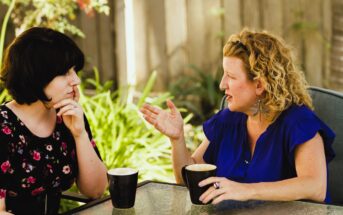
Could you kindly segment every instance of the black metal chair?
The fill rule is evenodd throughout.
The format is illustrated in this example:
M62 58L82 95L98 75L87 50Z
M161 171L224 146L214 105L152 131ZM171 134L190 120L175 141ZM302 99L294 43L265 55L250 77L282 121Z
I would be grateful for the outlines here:
M318 87L310 87L308 90L313 100L314 110L318 117L324 121L336 134L335 140L333 144L333 148L336 154L336 156L330 163L328 168L329 170L328 188L332 199L332 203L338 205L343 205L343 93L338 92ZM227 103L224 95L222 99L220 107L222 109L227 107Z
M330 163L328 168L329 172L328 186L331 196L333 204L343 205L343 132L343 94L338 92L322 88L316 87L310 87L309 91L311 95L315 109L315 113L336 133L336 137L333 146L336 156Z

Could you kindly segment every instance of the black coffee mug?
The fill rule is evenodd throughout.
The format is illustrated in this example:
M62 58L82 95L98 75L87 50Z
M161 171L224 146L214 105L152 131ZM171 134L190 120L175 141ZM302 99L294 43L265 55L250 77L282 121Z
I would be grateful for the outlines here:
M211 184L203 187L198 186L199 182L209 177L216 176L216 171L217 167L215 165L209 164L191 164L193 165L188 165L183 167L182 170L182 174L183 180L188 189L189 189L190 195L191 200L193 204L202 205L204 204L199 199L202 194L210 187L212 186Z
M107 175L109 182L109 189L113 206L116 208L131 208L134 206L138 179L138 171L130 168L114 168L116 169L112 169L108 170Z

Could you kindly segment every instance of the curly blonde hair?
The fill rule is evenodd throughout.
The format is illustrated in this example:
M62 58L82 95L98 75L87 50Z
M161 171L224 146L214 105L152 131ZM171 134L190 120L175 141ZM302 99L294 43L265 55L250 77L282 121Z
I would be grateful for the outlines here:
M307 90L308 86L303 74L295 65L293 54L291 50L282 39L275 36L267 32L255 32L245 29L237 34L230 36L223 49L223 57L236 57L242 60L249 80L260 80L264 86L265 90L264 96L261 99L262 104L268 112L278 114L293 104L299 105L304 105L313 110L312 100Z

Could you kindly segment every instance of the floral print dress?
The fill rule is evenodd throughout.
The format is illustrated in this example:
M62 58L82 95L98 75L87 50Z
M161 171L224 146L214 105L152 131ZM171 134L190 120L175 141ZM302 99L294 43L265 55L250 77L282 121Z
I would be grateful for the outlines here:
M57 117L55 128L52 134L48 137L44 138L38 137L30 132L30 131L23 123L5 104L0 105L0 198L6 198L6 209L14 212L19 208L25 208L25 204L32 203L35 198L40 198L47 193L59 193L70 188L74 182L78 174L78 170L75 143L71 133L63 122L61 117ZM86 129L96 153L100 156L92 137L88 122L85 117ZM28 205L29 208L34 206Z

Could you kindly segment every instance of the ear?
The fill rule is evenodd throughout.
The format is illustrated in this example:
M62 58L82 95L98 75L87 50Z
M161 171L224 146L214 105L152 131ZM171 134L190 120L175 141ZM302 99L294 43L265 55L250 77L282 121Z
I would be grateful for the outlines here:
M263 81L259 78L260 79L256 79L255 82L256 90L256 94L257 96L261 96L264 92L265 91L265 87L263 86L265 86Z

